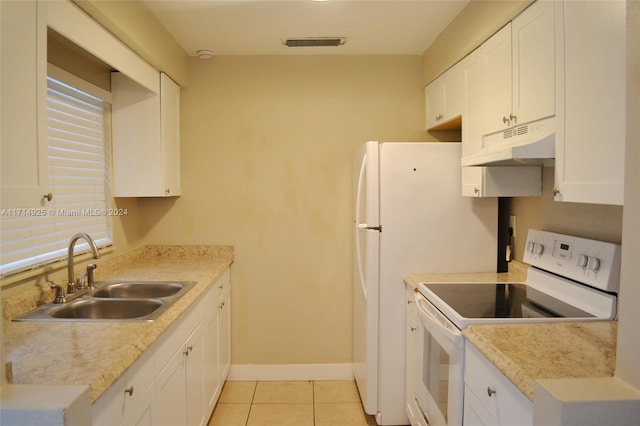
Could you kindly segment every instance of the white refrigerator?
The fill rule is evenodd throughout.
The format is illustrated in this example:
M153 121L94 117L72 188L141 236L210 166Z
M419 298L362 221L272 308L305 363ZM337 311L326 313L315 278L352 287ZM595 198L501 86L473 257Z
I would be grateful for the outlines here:
M375 416L378 425L406 425L408 421L405 411L405 334L406 306L404 276L414 273L496 272L497 260L497 239L498 205L497 198L474 198L461 196L461 143L437 143L367 142L360 147L354 160L354 197L355 259L353 283L353 361L354 375L365 411Z

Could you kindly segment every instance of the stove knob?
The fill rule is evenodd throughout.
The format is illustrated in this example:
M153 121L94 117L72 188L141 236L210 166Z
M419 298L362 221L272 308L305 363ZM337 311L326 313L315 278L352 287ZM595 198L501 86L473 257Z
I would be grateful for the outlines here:
M587 266L588 260L589 259L586 255L580 254L577 256L577 260L576 265L583 268Z
M598 271L600 267L600 259L595 257L591 257L588 259L587 268L588 269L594 271Z
M527 252L532 253L533 253L535 243L531 242L528 242L526 248Z
M534 245L533 250L534 254L542 254L544 250L544 246L543 245L538 243L534 243Z

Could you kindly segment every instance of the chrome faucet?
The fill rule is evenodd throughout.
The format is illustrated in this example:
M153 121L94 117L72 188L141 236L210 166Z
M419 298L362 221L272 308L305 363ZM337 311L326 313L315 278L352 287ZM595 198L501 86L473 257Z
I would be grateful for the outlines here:
M67 293L75 293L76 289L74 271L74 266L73 257L74 247L77 241L81 238L85 239L88 243L91 249L94 259L99 259L99 254L96 245L92 238L86 233L76 233L71 239L69 243L68 250L68 276Z

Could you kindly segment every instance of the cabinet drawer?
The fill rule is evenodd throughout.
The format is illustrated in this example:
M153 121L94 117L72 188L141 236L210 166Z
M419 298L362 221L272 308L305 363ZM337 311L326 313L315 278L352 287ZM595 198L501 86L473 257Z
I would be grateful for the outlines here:
M497 419L496 424L514 426L533 424L533 404L512 383L471 344L467 344L465 352L465 406L468 402L472 407L482 406L490 417ZM483 411L476 409L476 414Z
M120 425L131 412L143 404L145 404L145 398L148 398L148 390L150 389L155 377L153 357L155 352L151 348L144 352L140 359L113 385L109 389L102 397L97 400L93 407L93 426L103 425L108 426Z

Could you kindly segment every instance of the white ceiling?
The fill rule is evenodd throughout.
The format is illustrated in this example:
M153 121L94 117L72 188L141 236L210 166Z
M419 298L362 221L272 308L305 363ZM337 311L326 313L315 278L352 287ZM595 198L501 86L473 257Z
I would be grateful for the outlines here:
M467 4L470 0L331 0L327 1L297 0L274 1L265 0L142 0L146 5L190 56L195 56L198 50L205 49L213 51L214 55L281 55L296 54L401 55L420 55ZM287 47L282 44L282 39L292 37L346 37L346 44L338 47Z

